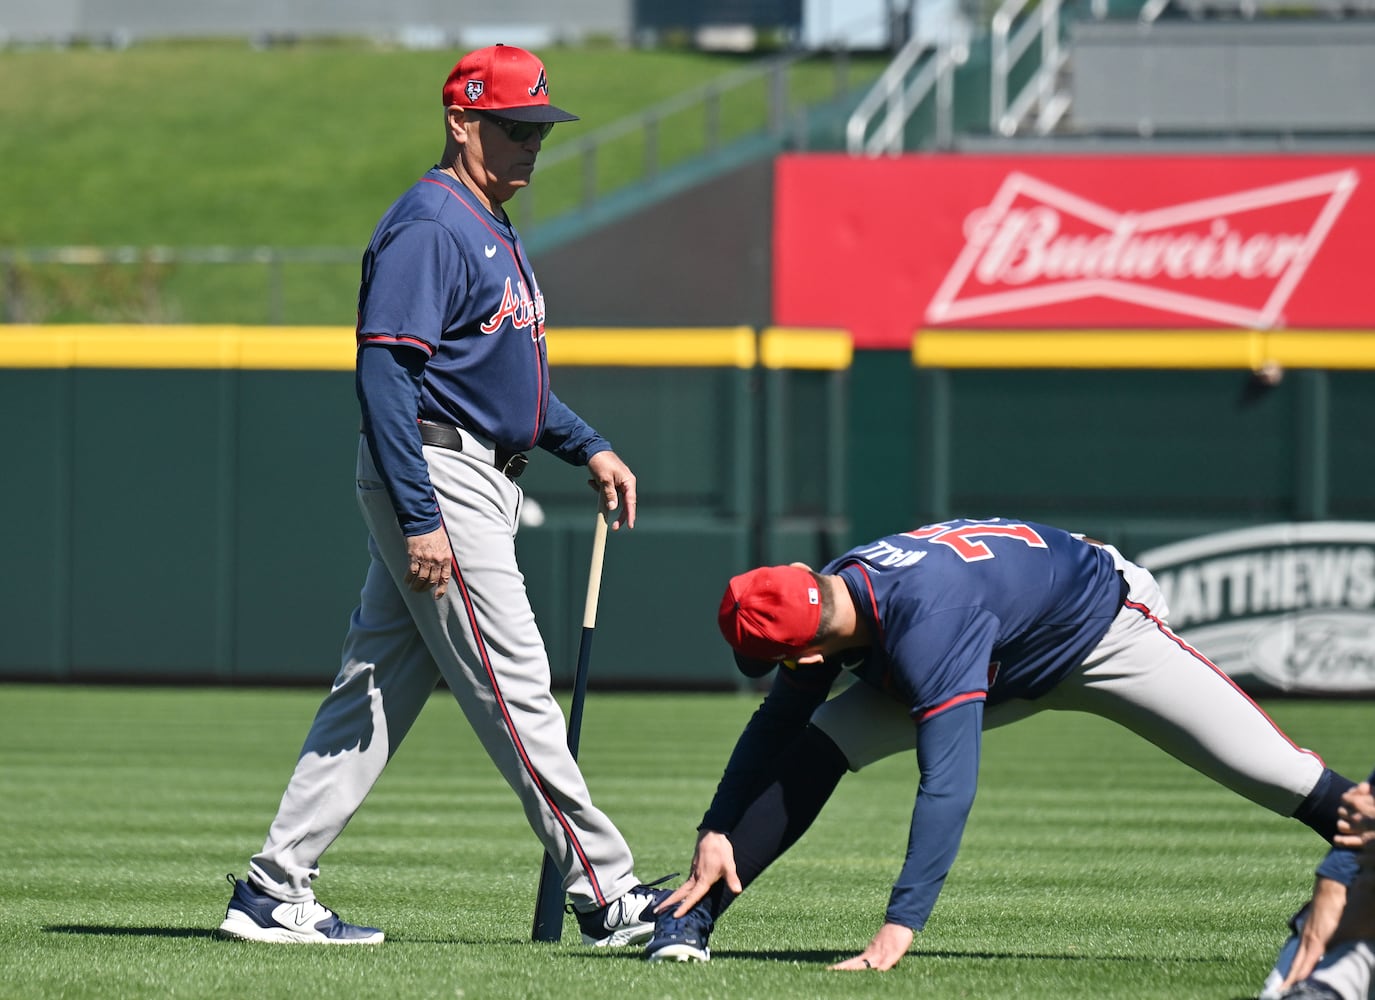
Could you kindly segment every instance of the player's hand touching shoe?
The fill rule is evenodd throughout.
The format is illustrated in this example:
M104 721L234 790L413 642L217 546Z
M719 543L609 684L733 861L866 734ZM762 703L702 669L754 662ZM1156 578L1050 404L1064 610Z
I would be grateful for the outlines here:
M663 913L676 905L673 915L681 918L706 895L713 885L723 880L731 891L738 895L744 891L736 870L733 846L725 834L708 830L700 833L695 850L688 879L654 909L656 913Z

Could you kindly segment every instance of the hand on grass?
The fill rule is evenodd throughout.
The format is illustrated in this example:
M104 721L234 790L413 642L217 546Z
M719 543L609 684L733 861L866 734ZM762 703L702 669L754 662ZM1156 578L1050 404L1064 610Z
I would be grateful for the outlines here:
M912 943L914 933L910 927L886 922L861 954L829 967L833 971L884 971L896 966Z

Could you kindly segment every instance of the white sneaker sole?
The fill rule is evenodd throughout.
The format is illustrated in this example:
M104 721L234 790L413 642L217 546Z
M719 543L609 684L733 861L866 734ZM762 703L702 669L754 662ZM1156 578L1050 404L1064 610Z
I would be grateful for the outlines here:
M596 947L614 947L647 943L653 937L654 923L646 923L629 927L621 927L605 938L596 939L586 935L581 936L584 945Z
M219 935L228 939L268 943L343 945L363 944L367 945L383 943L384 933L380 931L366 937L346 939L329 938L315 931L298 932L285 927L264 928L238 910L230 910L218 930Z
M665 946L646 957L651 962L667 961L707 963L710 959L709 947L700 949L686 944L676 944Z

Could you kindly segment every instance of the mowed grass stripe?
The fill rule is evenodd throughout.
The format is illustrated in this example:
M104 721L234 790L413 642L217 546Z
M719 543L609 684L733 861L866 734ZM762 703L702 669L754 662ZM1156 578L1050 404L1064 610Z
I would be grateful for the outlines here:
M0 997L548 997L635 995L662 998L836 997L1235 998L1253 995L1283 934L1282 923L1305 894L1322 845L1308 831L1219 789L1130 734L1099 720L1071 715L1042 716L987 734L979 795L959 859L928 928L896 971L868 977L826 973L824 964L857 952L877 926L904 848L916 773L912 758L892 758L845 780L816 826L748 892L720 925L709 966L649 966L633 951L584 949L570 919L561 945L528 942L540 853L517 805L445 693L436 695L359 815L325 858L320 895L348 918L385 927L389 943L367 950L243 946L212 937L228 895L224 872L240 872L261 841L321 692L0 685L0 785L7 864L0 886ZM592 790L635 847L642 878L687 869L695 828L738 731L758 702L754 695L594 693L589 696L580 755ZM1294 738L1357 778L1369 771L1369 702L1278 702L1268 707Z

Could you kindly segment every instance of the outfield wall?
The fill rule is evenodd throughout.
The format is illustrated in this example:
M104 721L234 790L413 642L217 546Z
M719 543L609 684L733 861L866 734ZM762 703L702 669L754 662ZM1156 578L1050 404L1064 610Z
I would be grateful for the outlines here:
M640 524L609 540L592 682L604 685L729 687L738 684L713 623L724 579L753 564L801 560L818 564L859 540L944 517L1010 515L1050 521L1113 541L1129 555L1209 533L1278 523L1375 520L1375 333L1265 333L1250 331L926 331L908 351L852 351L845 332L745 328L552 330L548 345L558 393L610 437L639 475ZM243 683L324 681L331 676L365 565L364 531L353 505L351 481L357 426L351 329L221 327L67 328L0 327L0 413L10 431L11 487L0 494L6 572L0 576L0 677L87 680L126 678ZM530 592L560 682L573 676L595 506L580 471L540 455L520 483L545 511L545 523L522 529L519 544ZM1266 386L1251 375L1257 350L1283 367L1279 384Z
M340 642L366 566L365 532L354 505L352 477L358 422L353 386L354 337L351 328L14 327L0 328L0 412L10 430L11 471L0 509L6 529L5 572L0 578L0 677L72 680L125 678L252 683L327 680L336 670ZM612 535L605 563L595 673L597 683L731 687L737 682L714 625L715 608L727 577L759 561L825 561L845 544L842 435L850 340L843 332L739 329L561 330L548 335L556 391L608 437L638 473L641 513L635 530ZM519 483L544 510L545 522L520 534L521 562L558 679L572 680L596 504L582 471L540 454Z

